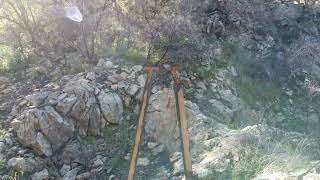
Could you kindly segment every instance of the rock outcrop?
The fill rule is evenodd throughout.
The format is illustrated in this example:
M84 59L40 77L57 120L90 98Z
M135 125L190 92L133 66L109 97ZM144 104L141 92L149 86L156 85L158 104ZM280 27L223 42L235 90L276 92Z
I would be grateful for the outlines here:
M174 91L171 89L166 89L157 92L150 97L146 117L145 131L147 135L153 140L165 145L167 150L170 152L173 152L178 150L180 146L179 143L179 128L177 118L177 113L176 108Z
M67 83L64 86L62 91L53 92L49 91L36 93L25 98L28 102L29 106L24 108L21 114L12 121L12 126L17 135L19 141L25 146L31 148L41 155L51 156L54 152L60 148L76 133L85 136L89 134L96 135L101 135L101 129L105 127L107 123L120 124L122 120L123 107L121 98L118 95L107 90L102 89L98 84L86 79L77 77L76 79L72 79Z
M72 136L75 129L74 124L71 120L67 118L63 118L60 114L55 111L53 107L49 106L46 106L42 109L32 109L24 111L22 115L12 122L12 125L17 134L18 140L25 146L33 148L37 153L47 155L45 156L50 156L66 142Z

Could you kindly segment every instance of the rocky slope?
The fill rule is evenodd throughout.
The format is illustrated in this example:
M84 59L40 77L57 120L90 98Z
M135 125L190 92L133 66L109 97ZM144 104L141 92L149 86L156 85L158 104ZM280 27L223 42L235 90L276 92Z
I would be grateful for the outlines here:
M320 125L320 91L317 83L319 79L319 57L317 53L319 49L319 2L310 8L290 1L231 1L205 2L209 9L204 18L207 23L206 33L215 40L209 45L212 50L210 61L199 67L185 68L184 77L186 81L186 103L191 141L191 149L194 173L201 179L245 179L267 180L280 179L320 179L319 129ZM81 73L51 78L59 80L46 82L30 81L12 83L8 78L0 77L0 118L3 131L0 131L0 171L1 179L12 179L16 178L37 180L50 179L126 179L127 168L142 91L145 81L145 76L142 65L129 66L121 65L103 57L96 66ZM183 179L183 168L172 81L165 72L165 80L155 79L146 116L145 132L141 146L138 162L137 179Z
M145 77L141 66L136 66L132 69L115 65L111 61L101 60L96 68L89 72L63 77L59 83L47 85L42 90L32 93L17 101L7 121L11 122L9 128L5 130L1 145L1 156L3 164L1 170L3 180L15 176L30 179L125 179L138 109ZM186 97L194 100L186 100L194 171L200 179L230 179L234 178L247 179L246 175L242 175L242 168L254 168L255 163L259 165L255 179L271 179L275 177L282 179L290 177L315 179L319 178L318 170L319 144L317 140L308 136L294 132L288 132L268 126L264 121L259 121L262 112L247 107L246 103L231 90L225 83L231 81L231 77L238 76L234 66L217 74L216 82L194 80L191 87L187 91ZM138 162L137 178L158 179L183 179L183 163L180 150L179 130L177 124L174 93L172 89L172 82L165 84L157 84L153 87L149 106L147 111L145 133ZM244 108L248 108L240 113L247 119L237 118L236 122L242 125L239 129L229 129L230 121L234 121L232 114ZM205 110L219 113L214 116L201 112L201 107ZM207 90L214 91L215 96L207 97ZM190 75L191 79L197 75ZM247 121L249 116L252 120ZM200 106L194 103L198 102Z

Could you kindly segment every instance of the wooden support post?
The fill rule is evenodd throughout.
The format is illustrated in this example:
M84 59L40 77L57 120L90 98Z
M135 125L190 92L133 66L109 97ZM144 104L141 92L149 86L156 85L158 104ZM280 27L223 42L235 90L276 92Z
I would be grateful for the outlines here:
M152 80L152 76L153 70L157 70L157 67L156 69L152 67L146 67L145 70L147 74L147 79L145 83L144 91L143 96L143 100L142 105L141 105L138 119L138 123L136 127L136 131L134 143L130 161L128 176L128 180L134 180L134 178L136 166L138 156L139 146L141 139L144 127L144 124L145 112L147 108L148 102L149 97L151 88Z
M186 180L190 180L193 179L192 168L192 161L190 151L190 145L188 127L187 118L185 110L185 101L182 87L179 75L175 67L174 66L171 70L172 75L174 79L175 83L176 103L178 120L179 120L181 140L183 156L184 164L184 170L186 178Z

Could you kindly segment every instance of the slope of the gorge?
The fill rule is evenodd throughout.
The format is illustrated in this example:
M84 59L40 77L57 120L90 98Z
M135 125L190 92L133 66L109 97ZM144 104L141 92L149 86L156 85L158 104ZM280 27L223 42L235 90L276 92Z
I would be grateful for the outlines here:
M3 164L1 170L4 179L15 176L24 178L43 179L125 179L126 175L134 132L136 119L145 77L140 65L131 68L115 65L110 61L100 60L99 66L89 72L63 77L59 83L52 83L39 90L33 88L34 92L18 100L9 117L10 128L5 130L1 143L1 156ZM273 117L284 119L288 118L284 113L281 117L260 107L251 107L243 98L237 94L239 90L237 85L230 84L235 76L240 76L236 68L231 66L217 71L212 80L199 80L196 74L190 76L190 87L186 89L186 105L188 117L194 173L201 179L270 179L277 177L284 179L288 177L306 177L315 179L319 178L318 170L319 166L319 141L313 136L273 127L272 121L279 121ZM152 179L181 179L183 175L183 164L180 147L179 132L176 115L174 92L169 79L168 83L156 83L152 91L150 102L147 112L145 131L138 162L137 177ZM280 109L289 107L298 111L300 107L288 102L287 106L283 105ZM289 101L288 89L282 89L279 96L284 96ZM5 88L13 88L16 86L10 85Z
M199 179L243 180L252 179L259 180L320 179L320 89L319 85L320 75L320 35L319 1L309 7L290 1L263 1L232 0L228 1L206 1L207 10L199 14L199 19L205 20L207 42L212 51L209 60L201 65L183 64L179 69L183 77L190 136L193 171ZM2 131L0 131L0 179L26 179L39 180L52 179L73 180L78 179L109 180L126 179L131 149L146 76L141 65L126 65L125 61L116 57L100 58L97 64L80 73L67 75L50 71L51 80L41 81L34 80L20 81L12 81L5 77L0 77L0 118ZM160 72L154 81L146 116L146 122L138 160L137 179L168 179L179 180L184 178L180 144L180 135L177 122L173 84L169 74ZM197 13L197 8L202 9L196 6L193 12ZM168 69L168 64L160 69ZM79 62L76 58L69 61Z

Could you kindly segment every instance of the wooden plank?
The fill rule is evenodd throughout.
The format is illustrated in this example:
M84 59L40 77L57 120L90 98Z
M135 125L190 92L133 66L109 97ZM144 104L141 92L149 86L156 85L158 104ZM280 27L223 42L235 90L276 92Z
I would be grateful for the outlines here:
M183 90L177 70L173 67L171 72L175 82L176 103L177 109L177 114L179 122L181 138L182 149L183 155L184 164L184 168L186 179L186 180L190 180L193 179L192 168L192 160L190 150L190 145L188 127L187 118L185 110L185 102Z
M128 176L128 180L133 180L134 178L137 160L138 156L139 146L141 139L144 126L145 112L147 108L151 85L152 77L152 71L153 71L152 67L148 67L147 69L146 67L147 74L147 78L144 89L143 98L143 102L140 108L138 123L136 129L135 139L134 141L133 148L130 161Z

